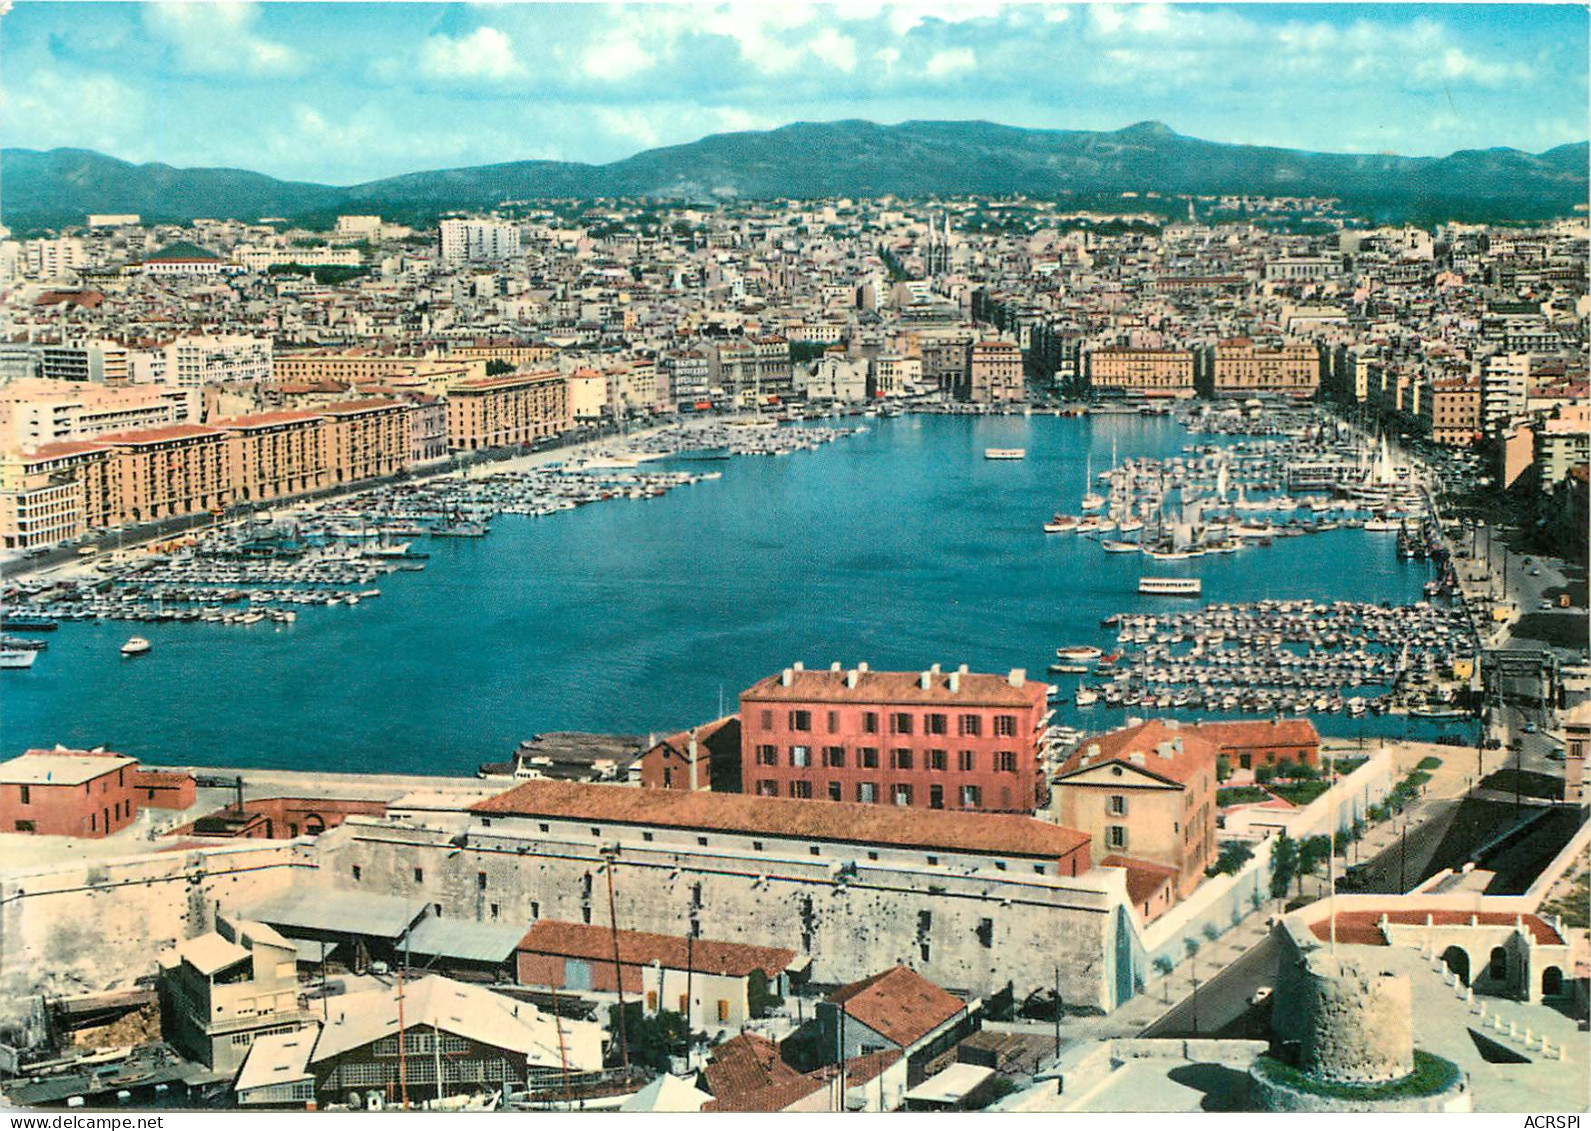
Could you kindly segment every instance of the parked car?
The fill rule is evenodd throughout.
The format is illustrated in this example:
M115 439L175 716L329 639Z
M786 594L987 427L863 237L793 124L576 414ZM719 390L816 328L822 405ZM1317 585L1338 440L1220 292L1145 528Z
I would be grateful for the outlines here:
M1254 992L1249 996L1248 1004L1252 1006L1256 1006L1270 1000L1273 992L1273 987L1263 985L1256 988Z
M1528 722L1522 727L1524 734L1533 734L1538 733L1538 726L1533 722Z

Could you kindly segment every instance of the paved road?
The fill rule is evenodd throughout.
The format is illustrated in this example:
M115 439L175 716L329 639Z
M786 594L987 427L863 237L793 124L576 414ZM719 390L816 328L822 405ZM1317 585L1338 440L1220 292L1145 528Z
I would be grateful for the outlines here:
M1247 1036L1256 1033L1262 1038L1268 1031L1268 1004L1251 1008L1249 999L1260 986L1274 986L1278 967L1279 949L1273 938L1268 936L1226 967L1199 985L1196 1002L1192 992L1140 1032L1141 1037L1183 1037L1200 1035ZM1184 962L1172 976L1174 985L1187 986L1188 963ZM1194 959L1195 963L1203 974L1202 959Z

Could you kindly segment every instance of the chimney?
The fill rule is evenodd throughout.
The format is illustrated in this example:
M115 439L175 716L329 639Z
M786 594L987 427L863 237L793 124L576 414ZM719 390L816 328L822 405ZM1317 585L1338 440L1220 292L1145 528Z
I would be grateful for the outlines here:
M1129 761L1133 764L1139 766L1146 766L1146 755L1141 751L1132 751L1129 755Z
M781 672L780 681L781 686L787 688L791 686L793 682L793 670L788 667Z
M936 662L931 664L930 671L933 675L937 675L941 673L941 667L940 663Z
M959 665L957 670L961 675L965 675L969 674L969 664L963 663Z
M842 670L842 664L838 661L831 662L830 671L833 672L838 672Z
M919 685L920 689L927 690L930 686L932 673L926 670L920 673L919 680Z
M1155 746L1155 752L1161 757L1166 758L1170 758L1175 751L1174 744L1168 741L1163 741Z
M959 693L961 671L955 671L948 674L948 684L949 690L952 694Z
M1100 756L1101 749L1098 743L1090 743L1086 750L1086 757L1092 758Z
M1025 683L1025 669L1017 668L1011 670L1008 677L1008 681L1012 687L1019 688L1023 687Z
M856 669L859 673L865 673L869 671L869 667L867 662L859 662Z
M698 770L698 746L695 727L689 731L688 746L689 788L691 792L699 791Z
M804 662L799 660L793 663L792 667L794 671L799 672L804 671Z
M845 687L854 689L857 685L858 675L858 669L851 669L845 672Z

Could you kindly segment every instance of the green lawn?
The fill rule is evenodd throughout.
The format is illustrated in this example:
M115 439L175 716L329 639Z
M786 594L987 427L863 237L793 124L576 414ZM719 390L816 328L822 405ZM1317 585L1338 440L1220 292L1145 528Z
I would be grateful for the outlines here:
M1263 1053L1256 1061L1256 1069L1268 1079L1300 1091L1327 1097L1354 1100L1392 1099L1431 1095L1444 1091L1459 1079L1460 1069L1447 1059L1416 1049L1414 1053L1414 1071L1401 1079L1374 1085L1353 1085L1332 1083L1316 1079L1281 1061Z
M1219 807L1268 801L1271 796L1263 789L1252 786L1240 786L1217 789L1217 803Z
M1273 785L1270 790L1276 795L1296 806L1303 807L1325 793L1329 787L1330 782L1319 780L1313 781L1299 781Z

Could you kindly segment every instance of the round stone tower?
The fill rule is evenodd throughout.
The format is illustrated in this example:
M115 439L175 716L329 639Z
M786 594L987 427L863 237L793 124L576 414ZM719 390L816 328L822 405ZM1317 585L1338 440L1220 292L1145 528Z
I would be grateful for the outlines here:
M1309 955L1302 973L1302 1028L1298 1069L1324 1082L1366 1085L1401 1079L1414 1071L1412 992L1408 977L1374 971L1352 958L1336 958L1318 953Z

